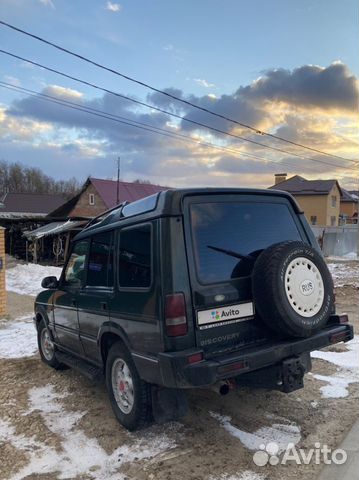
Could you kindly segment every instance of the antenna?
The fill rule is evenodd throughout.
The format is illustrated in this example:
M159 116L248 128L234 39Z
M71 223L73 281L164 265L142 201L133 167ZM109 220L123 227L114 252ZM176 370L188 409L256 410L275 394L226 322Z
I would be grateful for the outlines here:
M120 169L121 167L120 160L121 162L120 157L118 157L117 162L117 198L117 206L119 203L119 197L120 177Z

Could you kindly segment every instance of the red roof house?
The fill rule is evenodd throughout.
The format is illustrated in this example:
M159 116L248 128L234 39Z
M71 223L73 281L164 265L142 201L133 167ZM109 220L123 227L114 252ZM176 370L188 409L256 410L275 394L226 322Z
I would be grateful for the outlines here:
M168 190L169 187L144 183L119 182L112 180L108 180L89 177L86 181L80 193L50 213L49 216L54 219L77 218L92 218L113 207L120 203L126 202L132 202L159 192L164 190ZM117 191L118 193L118 202L117 199Z

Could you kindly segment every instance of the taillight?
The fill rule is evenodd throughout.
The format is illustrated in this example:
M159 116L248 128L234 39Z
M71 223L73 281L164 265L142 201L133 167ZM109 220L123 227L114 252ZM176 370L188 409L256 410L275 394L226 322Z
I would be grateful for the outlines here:
M165 301L165 319L166 331L167 335L173 337L186 335L188 330L186 311L185 300L183 293L174 293L166 296Z
M187 363L190 364L198 363L202 361L203 361L203 352L199 352L188 356L187 359Z

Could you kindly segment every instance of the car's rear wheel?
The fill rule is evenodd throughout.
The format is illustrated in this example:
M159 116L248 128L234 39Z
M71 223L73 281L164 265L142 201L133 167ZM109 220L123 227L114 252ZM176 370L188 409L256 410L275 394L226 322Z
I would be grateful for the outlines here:
M135 365L131 356L127 349L122 342L116 342L111 348L108 354L106 364L106 383L113 411L119 422L129 430L136 430L146 425L152 419L151 410L151 398L150 385L140 378Z
M281 334L300 337L308 337L320 329L326 324L333 309L334 301L334 290L332 278L324 260L318 251L303 242L293 241L288 241L273 245L260 254L255 264L252 276L252 288L256 311L266 325Z
M41 359L45 363L55 369L59 370L68 368L59 362L56 356L56 349L54 344L52 340L51 334L43 318L39 323L37 329L37 333L38 347Z

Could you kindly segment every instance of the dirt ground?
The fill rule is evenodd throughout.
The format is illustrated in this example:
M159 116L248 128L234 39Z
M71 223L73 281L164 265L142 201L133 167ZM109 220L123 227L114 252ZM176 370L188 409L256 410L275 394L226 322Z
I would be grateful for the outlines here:
M10 424L17 441L11 442L0 442L0 480L21 479L102 478L166 480L209 479L213 480L256 479L315 479L322 465L255 466L252 459L254 452L246 448L241 441L221 426L211 413L232 417L230 423L244 432L254 432L274 423L284 423L299 426L301 437L297 447L311 448L315 442L325 443L332 449L339 444L358 414L358 383L349 384L349 396L342 398L323 398L320 389L325 383L307 374L304 389L288 394L259 390L243 389L222 397L210 390L197 390L189 393L190 413L179 422L153 427L131 435L117 423L112 413L104 384L95 385L74 370L55 371L44 365L37 355L28 358L0 360L0 419ZM50 385L60 397L63 410L55 410L55 419L62 420L66 417L67 412L73 416L80 412L76 426L78 433L77 442L72 447L80 457L86 450L83 446L84 437L88 443L96 441L109 457L121 445L137 445L163 435L169 436L175 443L175 447L148 459L135 458L130 462L119 463L119 476L95 475L97 466L92 465L88 473L72 474L64 472L16 474L29 463L29 451L45 445L59 454L64 447L67 426L52 426L39 411L30 408L29 392L31 388ZM350 285L336 289L337 310L348 313L357 332L359 327L359 291ZM15 318L32 311L33 297L8 293L9 318ZM336 366L323 360L313 359L313 372L328 376L336 372ZM344 344L331 348L335 351L347 350ZM33 447L25 445L27 440L31 439ZM69 449L68 456L73 455ZM46 413L46 405L42 407Z

